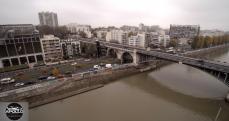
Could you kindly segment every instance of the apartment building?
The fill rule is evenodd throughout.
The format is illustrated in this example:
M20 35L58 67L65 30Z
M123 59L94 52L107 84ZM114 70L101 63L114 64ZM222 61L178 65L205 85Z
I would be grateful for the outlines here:
M191 40L197 36L199 36L200 30L200 26L198 25L170 25L170 30L169 34L171 39L180 39L182 38L191 39Z
M61 46L64 60L65 59L69 59L77 57L79 54L80 56L81 51L80 46L80 42L78 41L75 40L77 39L67 39L65 40L61 40Z
M170 40L170 36L166 34L164 33L166 32L152 32L150 33L151 37L151 43L150 44L152 48L165 47L166 48L169 44Z
M58 37L54 37L54 35L44 35L43 38L41 38L42 49L43 55L45 62L46 63L56 62L61 60L62 58L62 52L61 48L60 39Z
M57 27L58 25L58 18L56 13L50 12L41 12L39 13L38 14L41 27L42 26L46 25L52 27Z
M32 24L12 24L10 25L0 25L0 68L14 66L33 63L43 62L42 50L41 46L39 30L38 32Z
M154 32L159 31L162 29L157 25L147 26L142 23L140 23L138 29L140 30L138 31L147 32Z
M135 36L130 36L129 38L128 45L133 46L144 48L150 47L149 46L151 39L150 34L146 33L139 33Z
M80 32L84 32L86 34L87 38L91 38L92 36L91 30L91 26L89 25L82 25L75 23L71 23L67 25L68 30L73 34L78 34Z
M107 42L111 42L116 43L123 44L127 45L128 43L128 36L127 32L120 30L110 30L112 31L107 32L106 36L106 40Z

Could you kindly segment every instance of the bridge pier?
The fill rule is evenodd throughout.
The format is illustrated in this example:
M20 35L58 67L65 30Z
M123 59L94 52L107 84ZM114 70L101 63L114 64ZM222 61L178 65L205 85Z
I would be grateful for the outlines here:
M218 74L218 80L220 77L220 71Z
M122 56L124 52L118 51L116 52L117 56L117 57L120 61L121 59L121 65L123 62Z
M211 72L212 76L214 73L212 70Z
M225 84L228 77L228 75L229 74L225 73L226 76L225 77L224 82Z
M137 55L137 50L135 49L134 48L134 52L135 53L131 54L133 58L133 63L137 66L139 63L140 58L138 54Z
M225 99L227 103L228 102L229 104L229 93L228 93Z

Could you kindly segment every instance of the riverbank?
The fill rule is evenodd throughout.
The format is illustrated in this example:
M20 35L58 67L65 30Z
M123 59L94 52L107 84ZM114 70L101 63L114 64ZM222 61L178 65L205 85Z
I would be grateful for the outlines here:
M52 82L45 82L49 84L38 85L34 85L31 90L27 89L21 89L24 90L29 90L27 91L15 90L6 95L2 97L0 97L0 101L24 101L29 102L29 107L31 108L46 104L52 102L72 96L78 94L85 92L102 87L102 86L120 78L121 78L138 73L139 73L139 69L132 65L122 65L121 67L113 69L107 69L93 73L95 72L88 73L82 76L81 74L73 75L73 77L65 78L60 80L56 80Z
M217 50L218 52L219 49L223 49L229 47L229 44L223 44L225 45L220 45L208 48L199 49L197 50L190 51L183 53L183 55L191 57L199 57L203 56L212 52L215 52Z
M45 98L45 99L30 103L29 108L33 108L43 105L54 102L60 100L73 96L79 94L87 92L93 90L100 88L104 86L103 84L98 84L100 85L96 85L89 87L84 88L77 90L69 92L66 92L65 94L54 96L47 98Z
M68 82L64 84L60 87L56 89L51 90L47 93L44 93L39 95L33 96L26 98L23 100L21 101L25 101L29 102L29 107L32 108L47 104L53 102L79 94L86 92L103 87L103 86L121 78L127 77L141 72L150 71L158 69L171 63L167 61L162 61L160 60L143 67L141 66L135 66L125 67L121 69L118 69L110 70L103 72L91 75L87 77L82 79L82 78L68 80ZM157 64L157 66L154 65Z
M45 93L38 95L29 97L24 99L23 101L25 101L29 102L29 107L32 108L42 105L52 102L62 99L79 94L85 92L89 91L102 87L106 84L111 83L111 82L124 77L135 74L139 72L140 71L133 66L130 67L122 68L123 69L111 70L107 70L99 73L93 74L83 78L72 78L70 79L64 84L59 88L51 90L47 93Z

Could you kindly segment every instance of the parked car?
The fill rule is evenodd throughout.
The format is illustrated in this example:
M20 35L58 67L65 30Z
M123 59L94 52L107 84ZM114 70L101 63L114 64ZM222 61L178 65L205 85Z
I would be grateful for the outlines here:
M47 80L53 80L57 78L53 76L49 76L48 78L47 76Z
M4 78L0 80L0 83L3 84L7 84L15 82L15 79L9 78Z
M99 63L101 64L99 66L103 68L107 65L103 63Z
M31 85L36 83L37 82L30 81L23 84L26 85Z
M204 63L204 60L200 59L199 58L198 62L203 63Z
M75 62L71 64L72 66L77 65L77 62Z
M110 64L106 64L105 67L108 68L112 68L112 65Z
M25 85L23 84L25 83L16 83L14 86L16 87L21 86Z
M92 61L90 59L86 59L83 61L87 62Z
M98 65L94 65L93 68L95 69L99 69L101 67Z
M49 77L45 76L42 76L37 79L39 80L45 80Z
M90 68L89 71L90 72L94 71L95 69L94 68Z
M119 64L113 64L113 67L115 67L119 66Z
M72 72L68 71L64 73L66 74L65 75L68 77L72 77Z
M64 75L58 75L57 78L64 78Z

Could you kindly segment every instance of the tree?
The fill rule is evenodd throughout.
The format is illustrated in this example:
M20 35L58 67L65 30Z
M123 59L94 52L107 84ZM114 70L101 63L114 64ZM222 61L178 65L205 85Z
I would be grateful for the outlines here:
M56 77L59 76L60 72L59 69L55 68L53 68L52 73L52 75Z
M134 33L133 32L129 32L128 35L128 37L130 37L134 35Z
M44 76L45 75L48 73L46 69L42 69L41 72Z
M213 38L213 42L212 43L214 46L218 44L217 39L217 37L215 35Z
M97 33L95 29L93 29L91 30L92 36L97 38Z
M202 36L200 36L197 44L197 48L203 48L204 42L204 37Z
M87 36L85 32L81 31L80 30L79 34L82 38L86 38Z
M203 48L206 48L210 46L211 37L207 36L205 38L204 36L204 41Z
M82 43L80 47L81 47L81 52L85 54L87 55L85 56L90 56L91 57L95 55L96 55L97 50L96 45L84 43Z
M192 43L191 42L191 46L193 49L204 48L212 46L221 45L229 42L229 35L225 35L221 36L217 36L209 37L211 36L202 37L204 36L195 37Z
M61 39L67 38L66 37L69 33L70 35L70 30L69 32L66 26L51 27L46 25L44 26L39 26L35 27L37 28L38 31L39 29L40 34L45 35L51 34L60 38Z
M171 39L169 43L169 46L172 47L177 47L178 43L178 40L176 39Z
M197 48L198 40L199 42L199 37L197 35L192 42L191 45L192 49L196 49Z

